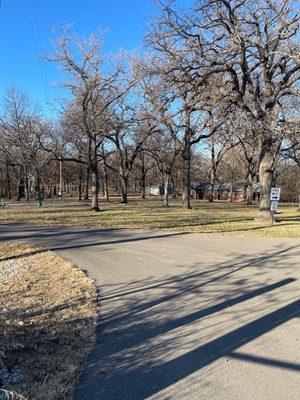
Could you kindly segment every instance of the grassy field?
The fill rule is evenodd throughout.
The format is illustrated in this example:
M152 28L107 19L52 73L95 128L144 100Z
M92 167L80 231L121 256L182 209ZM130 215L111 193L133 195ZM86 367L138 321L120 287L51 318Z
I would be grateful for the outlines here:
M22 223L57 226L55 225L93 227L108 229L151 229L170 230L184 232L217 233L235 235L246 235L300 238L300 213L297 208L284 205L280 205L275 224L272 228L269 223L258 222L254 220L257 213L257 206L247 206L241 203L218 202L213 204L203 201L193 201L193 210L183 210L179 201L172 200L169 208L162 208L160 199L141 200L133 197L126 206L117 202L105 203L101 204L102 211L98 213L91 212L87 204L65 200L60 202L45 202L44 208L39 208L33 205L8 205L0 209L0 223Z
M25 245L5 243L0 243L0 307L1 311L0 322L0 379L2 387L0 391L0 397L6 392L7 398L35 400L52 400L71 399L74 382L81 369L83 361L94 343L95 325L97 310L95 300L96 292L92 281L76 268L53 253ZM15 394L24 396L18 398ZM16 393L10 397L9 393Z

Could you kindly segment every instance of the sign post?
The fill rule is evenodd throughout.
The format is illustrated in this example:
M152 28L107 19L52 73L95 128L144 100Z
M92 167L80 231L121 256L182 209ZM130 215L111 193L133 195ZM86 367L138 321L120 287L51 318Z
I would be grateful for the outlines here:
M274 217L276 212L278 208L278 204L280 199L281 189L282 188L278 188L272 187L274 188L271 188L270 198L271 202L271 209L270 207L272 218L272 227L274 224Z

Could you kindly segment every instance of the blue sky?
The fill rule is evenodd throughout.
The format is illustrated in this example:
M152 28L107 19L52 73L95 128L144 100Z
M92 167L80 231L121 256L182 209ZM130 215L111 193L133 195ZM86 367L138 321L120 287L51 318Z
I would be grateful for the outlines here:
M157 12L153 0L38 0L2 0L0 15L0 49L2 61L0 65L0 97L4 94L7 87L11 85L20 87L28 93L33 99L41 104L44 112L48 115L52 115L51 106L46 105L49 101L54 102L58 95L57 89L52 88L54 82L61 78L56 66L38 60L38 51L51 48L52 27L56 25L74 23L73 30L77 33L86 35L100 27L107 31L105 38L105 47L110 52L117 52L120 48L129 49L141 48L146 22L146 17ZM191 4L191 0L178 0L179 5Z

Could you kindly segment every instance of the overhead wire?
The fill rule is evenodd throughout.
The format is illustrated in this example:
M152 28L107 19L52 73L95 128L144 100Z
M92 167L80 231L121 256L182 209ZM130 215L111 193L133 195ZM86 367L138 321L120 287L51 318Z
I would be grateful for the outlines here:
M41 38L39 30L39 26L37 16L36 8L34 0L27 0L27 4L29 19L31 27L33 38L35 49L39 67L42 84L45 98L48 109L50 108L51 98L49 87L50 87L47 75L45 68L44 63L41 59Z

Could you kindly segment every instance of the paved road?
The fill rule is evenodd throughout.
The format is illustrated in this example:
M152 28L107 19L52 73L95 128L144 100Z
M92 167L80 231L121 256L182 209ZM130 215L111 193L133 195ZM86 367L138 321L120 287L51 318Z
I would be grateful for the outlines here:
M21 240L39 243L58 252L64 257L88 272L95 280L101 291L101 321L97 343L90 357L88 366L76 387L75 400L142 400L146 399L261 400L295 400L300 398L300 358L299 289L300 241L253 238L239 238L198 234L180 235L169 233L152 233L33 227L18 225L0 226L0 240Z

